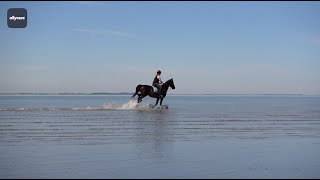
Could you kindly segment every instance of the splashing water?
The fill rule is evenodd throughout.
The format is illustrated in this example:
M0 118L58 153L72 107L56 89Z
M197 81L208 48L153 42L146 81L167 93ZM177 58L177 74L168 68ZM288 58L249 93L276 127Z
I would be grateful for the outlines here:
M130 101L126 103L119 106L120 105L106 104L108 105L104 104L103 107L105 109L111 109L126 110L135 109L139 108L139 102L138 104L136 100L130 100Z
M103 109L114 110L144 110L153 109L154 107L154 105L150 104L142 104L137 102L137 100L130 100L130 101L126 103L121 105L107 104L108 105L104 104L103 107ZM164 108L167 109L167 108L168 107Z
M139 103L135 100L130 100L128 103L124 104L119 108L121 109L134 109L139 107Z

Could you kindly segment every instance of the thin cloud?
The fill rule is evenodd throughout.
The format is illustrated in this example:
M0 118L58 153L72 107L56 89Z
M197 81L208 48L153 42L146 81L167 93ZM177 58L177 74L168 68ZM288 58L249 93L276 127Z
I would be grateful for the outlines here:
M77 29L73 29L73 31L78 32L90 33L94 34L103 35L111 35L115 36L131 38L134 37L134 36L126 32L117 31L108 29L102 30L91 29L83 28L75 28Z

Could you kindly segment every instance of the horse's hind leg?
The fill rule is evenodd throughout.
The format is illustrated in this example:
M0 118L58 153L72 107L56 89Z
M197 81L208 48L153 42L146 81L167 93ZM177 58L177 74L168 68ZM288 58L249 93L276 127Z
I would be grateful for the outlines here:
M142 85L138 85L136 88L136 90L132 97L130 98L136 97L134 96L139 95L139 92Z
M140 103L145 96L139 95L138 99L138 103Z
M140 95L138 99L138 103L140 103L145 96L146 98L146 95Z
M159 99L160 98L157 98L156 103L153 107L156 107L158 103Z
M137 92L134 94L133 95L131 98L131 99L135 97L137 94Z

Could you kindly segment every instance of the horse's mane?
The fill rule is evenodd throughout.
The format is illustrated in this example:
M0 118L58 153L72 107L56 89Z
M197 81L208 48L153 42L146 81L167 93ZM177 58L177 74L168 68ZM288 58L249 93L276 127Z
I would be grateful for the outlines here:
M168 80L163 84L167 86L167 84L168 86L170 82L173 81L173 78L172 78Z

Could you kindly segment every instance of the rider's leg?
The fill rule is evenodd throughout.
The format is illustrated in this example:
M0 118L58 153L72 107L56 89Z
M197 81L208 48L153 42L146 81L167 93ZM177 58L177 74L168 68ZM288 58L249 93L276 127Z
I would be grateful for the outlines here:
M163 98L162 93L162 87L163 86L159 85L160 86L159 91L159 97L162 98Z
M161 97L162 93L161 95L162 91L162 86L158 83L153 84L157 87L159 92L157 93L159 93L159 97Z

